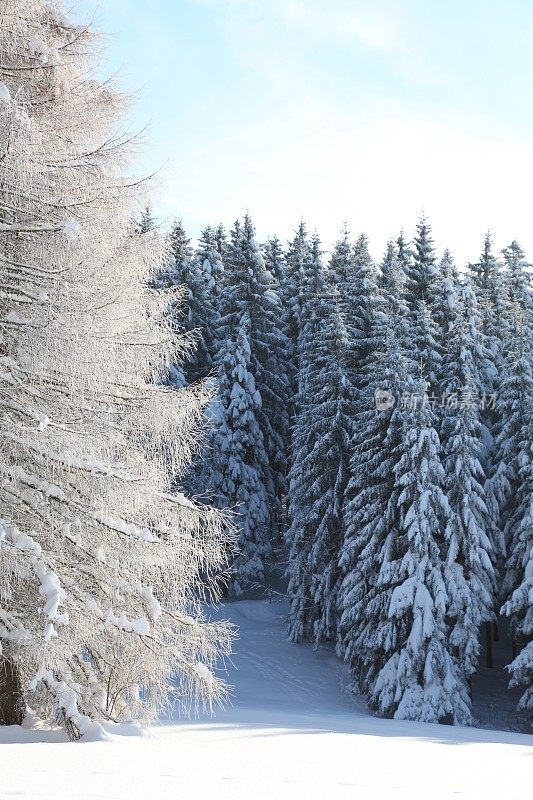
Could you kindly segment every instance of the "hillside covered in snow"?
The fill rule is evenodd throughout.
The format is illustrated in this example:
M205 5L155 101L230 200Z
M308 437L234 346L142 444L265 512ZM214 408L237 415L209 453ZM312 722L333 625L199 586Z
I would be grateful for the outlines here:
M168 800L180 797L216 797L220 800L238 800L246 798L307 799L331 797L379 800L450 800L526 800L530 795L530 782L533 759L533 737L507 732L383 720L372 716L345 691L349 680L340 661L326 649L315 652L308 646L287 642L283 620L286 610L284 603L249 600L227 604L217 614L238 624L241 632L232 664L228 664L228 680L235 686L232 707L213 716L185 722L168 717L161 725L145 732L119 727L121 735L109 734L109 741L64 742L64 734L48 731L25 731L15 728L0 729L0 746L2 797L21 797L30 800L93 800L103 797L115 800Z

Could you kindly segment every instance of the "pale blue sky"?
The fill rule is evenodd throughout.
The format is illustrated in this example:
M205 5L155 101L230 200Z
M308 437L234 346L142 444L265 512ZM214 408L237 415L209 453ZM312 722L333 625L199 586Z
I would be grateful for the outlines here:
M140 165L146 173L162 167L160 193L154 200L155 211L166 220L180 215L193 236L207 223L230 223L249 208L261 236L276 232L286 239L303 216L329 246L346 218L354 234L367 231L377 257L388 239L403 227L410 234L422 209L430 216L438 246L450 246L459 262L476 257L485 228L491 227L498 247L517 237L533 256L533 217L530 198L533 173L533 47L533 0L99 0L78 0L77 17L95 17L96 27L106 34L102 73L117 73L120 87L137 95L132 124L138 128L150 123Z

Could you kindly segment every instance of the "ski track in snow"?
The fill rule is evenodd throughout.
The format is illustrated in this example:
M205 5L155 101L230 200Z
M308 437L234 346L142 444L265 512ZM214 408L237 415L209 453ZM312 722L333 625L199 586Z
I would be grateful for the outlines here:
M123 727L106 741L66 743L58 732L0 728L0 797L4 800L12 797L45 800L169 800L210 797L220 800L263 800L349 798L368 800L530 800L533 769L533 737L505 732L381 720L370 715L361 701L354 700L347 690L348 678L345 668L326 647L314 652L309 645L294 645L286 641L283 619L285 604L248 599L222 606L215 616L232 619L241 629L232 664L228 664L228 680L236 687L232 706L226 711L190 722L169 719L143 736L135 729Z

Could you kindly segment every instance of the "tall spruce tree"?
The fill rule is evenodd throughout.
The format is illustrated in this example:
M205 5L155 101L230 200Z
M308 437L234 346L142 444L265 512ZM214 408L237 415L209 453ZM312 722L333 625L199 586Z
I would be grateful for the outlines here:
M406 299L410 314L411 329L409 337L411 344L411 357L420 363L423 373L429 384L428 390L431 397L438 398L440 394L439 383L439 374L441 359L441 333L439 324L443 311L439 308L440 302L439 289L442 285L431 233L431 228L426 218L422 217L417 226L417 234L414 240L414 247L410 258L402 242L406 270ZM444 263L446 270L449 263L446 259Z
M294 459L290 473L289 508L290 525L287 536L290 547L288 592L291 602L289 620L289 636L294 641L309 637L316 643L326 639L335 640L337 627L337 594L340 574L337 559L343 536L343 500L349 477L350 448L353 436L353 391L346 371L347 339L336 296L327 285L323 268L320 262L319 243L315 236L312 245L315 272L307 275L304 285L302 327L299 338L298 414L293 428L293 447Z
M415 366L407 361L401 349L393 319L379 349L366 366L365 391L359 393L354 416L355 434L353 438L351 461L351 476L344 498L344 540L339 556L339 564L343 577L338 600L340 617L338 650L349 663L355 686L367 696L380 669L375 654L376 642L373 638L379 621L386 617L386 596L379 591L376 582L382 558L387 558L398 531L397 510L390 501L394 488L394 470L401 454L404 419L401 403L409 396L410 378Z
M481 331L486 340L486 344L491 353L495 372L502 367L502 341L505 300L504 296L502 266L492 251L492 241L490 232L487 232L478 262L469 264L468 269L477 303L481 320ZM495 388L497 384L493 375L491 381L491 388Z
M220 255L216 248L216 242L213 230L208 227L202 232L197 249L188 263L186 279L187 294L186 299L186 316L183 322L184 328L192 334L193 345L184 367L187 383L192 383L205 378L212 374L220 345L219 333L221 326L220 303L224 270Z
M227 250L221 324L222 343L218 361L223 365L228 346L233 349L233 336L245 314L247 319L249 352L247 370L253 378L256 394L254 415L261 437L260 448L264 448L265 456L258 459L256 468L267 498L268 521L264 524L273 528L280 514L281 498L285 490L286 470L286 439L288 427L288 406L289 390L285 362L288 343L280 326L280 307L273 277L266 269L255 235L253 223L247 214L242 224L237 221L231 234L231 242ZM226 380L225 388L219 385L223 406L229 406L223 395L229 385ZM244 586L244 570L239 566L241 576L240 589ZM216 436L215 446L222 444L221 436ZM260 551L259 557L262 563L267 552ZM245 517L248 511L244 506L241 513ZM256 577L261 580L262 568ZM246 558L250 558L249 545ZM253 574L253 562L249 573Z
M445 532L446 542L446 587L449 599L447 614L450 631L450 651L462 676L466 689L477 667L480 648L479 638L480 626L494 619L495 572L494 522L486 501L484 485L486 478L483 466L486 458L483 429L480 419L478 384L478 370L474 356L475 344L467 315L467 308L458 302L455 293L449 296L450 325L447 331L442 373L442 387L446 401L441 429L441 438L446 476L446 492L450 509ZM467 723L471 721L470 714L461 709L456 721Z
M367 363L372 357L376 344L373 338L376 329L376 316L383 314L384 302L379 286L379 274L369 252L367 235L360 234L353 248L353 266L350 279L345 289L346 299L343 303L350 349L348 368L351 381L356 390L360 390L365 380L364 375Z
M420 300L431 308L433 302L435 285L439 275L435 251L431 234L431 228L426 218L422 217L417 225L417 234L414 240L414 247L412 251L412 257L406 260L407 287L407 300L412 314L416 313Z
M286 266L285 300L286 300L288 324L287 330L288 340L288 358L290 385L290 393L293 398L298 390L298 340L302 318L302 283L305 275L312 267L312 256L310 239L305 223L301 221L292 240L288 246L285 260ZM291 413L294 414L294 407L291 407Z
M265 564L271 557L269 500L264 480L265 473L268 468L268 459L261 430L257 418L261 405L261 399L251 370L250 319L248 312L244 310L240 316L234 315L230 321L224 346L221 352L218 381L219 401L216 408L213 433L209 440L213 457L207 486L219 508L231 508L236 512L237 552L233 565L232 591L237 595L256 582L264 579Z
M346 299L346 289L352 279L354 264L354 251L351 243L347 226L345 226L341 232L341 236L335 244L328 264L327 275L328 284L338 292L341 305L342 308Z
M504 567L503 594L506 601L501 612L510 617L512 634L518 653L509 667L511 674L511 685L526 687L518 706L533 720L533 607L531 601L533 578L533 534L532 517L533 475L532 429L533 395L532 342L528 326L524 324L518 330L510 364L508 376L503 382L499 398L501 417L499 434L496 440L495 464L496 468L491 484L493 495L499 503L500 518L504 533L504 545L506 556Z
M518 709L525 712L531 722L533 719L533 605L532 600L533 568L533 398L530 396L528 413L523 420L520 455L518 465L518 487L515 504L508 527L509 554L506 566L503 589L506 600L501 612L510 617L512 634L517 654L508 668L511 675L510 685L526 689L518 702Z
M379 670L375 681L369 688L368 697L370 705L384 715L402 719L436 722L450 716L459 723L469 714L469 700L460 671L448 647L447 615L449 600L446 584L446 566L442 555L446 525L451 513L445 493L445 476L440 457L440 445L433 414L424 394L424 384L419 380L412 385L418 403L406 412L400 448L401 456L394 468L394 486L390 497L391 513L397 515L397 534L384 551L376 581L378 589L378 604L386 613L377 623L372 639L376 647L376 662Z

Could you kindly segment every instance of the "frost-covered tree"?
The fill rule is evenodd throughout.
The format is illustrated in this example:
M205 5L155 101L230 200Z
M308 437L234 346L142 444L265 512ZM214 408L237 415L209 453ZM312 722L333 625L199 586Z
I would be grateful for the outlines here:
M498 391L497 405L498 417L494 427L494 441L492 455L492 471L487 486L487 493L492 512L503 535L499 544L501 555L509 554L509 527L510 517L521 481L519 475L522 444L522 433L527 422L533 390L533 377L530 339L525 326L517 326L513 347L509 346L506 356L506 372Z
M156 274L154 283L157 288L164 288L180 286L185 286L188 282L190 266L193 251L190 245L191 240L187 235L181 220L175 220L168 235L168 256L162 269ZM143 215L136 231L142 234L152 229L153 223L149 207ZM182 316L186 316L186 306L181 311Z
M409 338L409 310L405 296L406 283L405 260L402 250L404 246L403 240L400 236L397 246L392 240L388 242L382 263L379 278L379 286L384 300L384 311L388 319L388 323L393 329L401 347L406 349Z
M398 532L397 506L391 500L394 489L394 469L400 457L404 425L403 402L410 399L411 381L414 365L409 363L401 349L395 326L391 323L384 340L366 369L365 391L359 395L354 417L355 433L351 450L351 476L343 502L344 540L339 556L339 563L343 577L338 600L340 618L338 649L349 663L355 686L367 696L377 675L379 664L375 657L374 635L387 613L387 597L379 589L376 582L382 558L387 559Z
M481 625L493 619L495 588L493 518L486 502L484 462L486 458L477 387L477 374L474 352L475 347L467 316L467 309L456 302L456 295L450 294L450 326L447 330L442 373L442 389L446 399L440 437L444 451L444 464L446 475L446 492L450 509L445 532L446 541L445 568L446 587L449 599L447 616L450 627L450 652L463 676L465 688L476 670L480 648L479 633ZM456 717L459 722L471 722L470 715L462 709Z
M353 248L353 266L350 279L346 287L344 308L349 346L348 368L351 381L356 390L360 390L365 380L364 375L368 360L372 358L377 345L374 338L380 326L376 324L377 318L383 314L384 302L379 286L379 274L369 252L367 236L360 234Z
M489 231L485 237L482 251L478 262L468 265L468 268L477 302L481 323L481 332L490 351L495 370L499 370L502 365L502 347L503 325L505 313L505 299L503 285L503 277L501 265L492 251L492 239ZM497 385L492 375L491 388L495 388Z
M422 217L417 225L417 234L414 240L414 247L412 251L412 257L406 261L407 273L407 298L412 314L416 313L419 301L424 301L429 307L433 300L435 284L439 274L436 256L431 235L431 228L426 218Z
M289 422L288 415L289 387L286 365L287 341L283 330L282 311L274 277L268 271L256 240L254 227L250 216L246 215L242 224L238 223L233 229L225 265L226 275L223 303L222 331L235 325L245 312L249 318L250 371L253 376L260 399L256 414L268 457L264 470L263 479L269 498L269 506L274 519L278 515L280 498L285 486L286 466L286 439Z
M369 468L375 482L387 481L383 495L376 494L379 506L366 512L362 503L360 507L369 529L359 528L364 538L358 540L356 529L353 541L347 543L341 562L347 572L342 591L344 645L356 679L371 707L383 715L397 718L436 722L450 715L458 721L468 712L468 696L455 661L449 652L446 619L448 600L443 556L444 534L450 510L444 489L445 474L440 459L440 444L423 384L397 372L395 379L408 386L407 397L416 399L404 409L392 408L390 433L393 437L386 450L392 461L384 470L380 459Z
M227 338L221 351L218 382L219 400L215 408L214 429L209 441L212 451L208 486L219 508L232 508L236 511L237 541L238 551L233 564L232 591L238 595L255 582L263 580L265 565L271 558L269 498L265 484L265 474L268 469L268 459L258 418L261 407L261 398L251 371L251 326L249 314L245 309L240 318L233 316L226 332Z
M517 709L525 711L529 718L533 721L533 605L532 601L533 573L533 434L532 422L533 416L533 398L531 398L528 416L524 418L518 472L519 483L515 503L508 528L509 538L509 554L504 582L504 594L507 599L501 612L510 617L513 639L518 646L518 653L508 668L511 674L510 685L525 688Z
M501 422L495 444L495 471L489 484L490 494L500 515L500 522L504 535L502 550L506 555L504 566L503 595L506 600L501 612L510 617L512 634L519 651L509 668L511 675L511 685L526 687L518 707L533 718L533 649L531 645L533 630L533 606L531 600L533 581L533 536L532 513L533 483L532 423L533 399L532 343L529 331L525 324L518 334L508 375L502 384L499 400Z
M317 644L322 640L335 640L337 628L337 596L340 574L338 558L344 532L343 513L344 497L350 474L349 465L353 437L354 395L346 370L347 338L342 318L337 306L338 299L327 285L317 252L314 258L317 266L314 284L308 285L304 297L302 312L303 323L299 339L299 390L297 400L298 413L293 425L293 457L289 488L289 510L290 526L286 536L290 546L288 594L290 598L289 635L294 642L309 637ZM314 239L313 248L318 248L318 240Z
M411 357L420 363L423 373L429 384L429 394L433 397L439 397L438 377L441 359L441 332L439 322L442 315L441 300L442 283L432 239L430 226L425 217L422 217L418 224L412 253L408 253L402 241L403 258L406 271L406 300L410 313L411 329L409 337L411 344ZM449 272L448 268L449 260L444 260L445 270Z
M216 247L214 232L208 227L201 234L198 247L189 263L186 287L187 285L185 329L192 334L194 344L188 356L185 366L187 381L191 383L206 378L213 372L216 358L220 348L222 287L224 270L220 255Z
M346 289L352 278L354 265L354 254L347 226L345 226L342 231L341 236L335 245L330 258L327 271L327 275L328 283L339 292L339 300L342 306L346 297Z
M155 220L153 216L151 206L147 205L143 210L137 223L135 227L136 232L142 235L143 234L147 233L155 228Z
M468 713L468 695L455 661L448 649L447 613L449 602L443 553L444 532L451 512L445 493L445 476L440 457L440 444L434 425L434 416L424 397L423 384L414 383L415 395L420 400L406 415L400 459L394 469L394 488L390 502L394 504L398 518L397 535L385 552L377 578L377 586L386 598L386 616L374 633L373 640L376 645L376 660L380 667L376 679L369 692L369 702L379 713L401 719L436 722L450 715L456 721L462 721Z
M431 398L431 402L438 405L441 401L441 388L439 380L442 364L442 345L441 330L432 315L432 311L422 299L417 302L417 311L409 326L409 353L412 360L416 360L422 373L429 383L428 390Z
M228 243L226 231L223 225L221 223L215 228L214 235L217 252L220 254L223 264L227 255Z
M139 191L120 175L128 150L116 127L123 100L86 71L92 44L90 32L72 25L60 6L37 0L5 0L0 11L0 228L2 405L0 515L0 717L2 722L19 722L26 703L42 717L60 716L74 733L85 733L100 720L116 720L132 714L153 717L167 700L170 683L176 678L179 704L221 698L223 685L210 671L228 644L228 628L204 621L202 602L205 586L223 559L226 546L220 514L170 491L169 472L179 475L189 458L202 408L196 394L174 392L154 384L154 376L172 357L169 332L158 314L159 300L149 288L150 266L161 262L156 232L139 236L130 225Z
M274 236L269 239L263 246L263 254L266 268L274 278L279 292L283 293L286 271L282 245L278 237Z
M310 238L305 224L302 220L296 231L294 238L288 245L285 262L286 266L285 299L288 317L287 333L289 350L288 354L289 376L291 383L291 396L295 396L298 390L298 340L302 316L302 300L301 295L303 278L306 273L313 270Z

